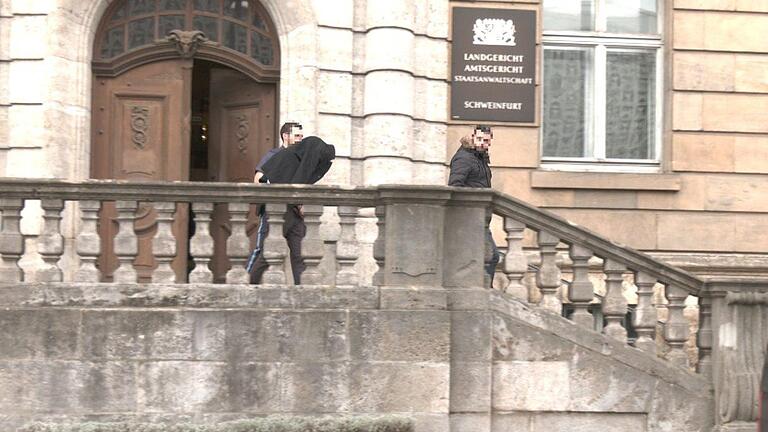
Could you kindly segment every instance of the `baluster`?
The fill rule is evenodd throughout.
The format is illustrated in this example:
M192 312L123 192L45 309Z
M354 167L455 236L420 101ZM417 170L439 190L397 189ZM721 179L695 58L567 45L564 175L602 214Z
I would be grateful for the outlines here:
M154 256L158 264L156 269L152 272L152 283L172 283L176 282L176 273L170 264L177 254L176 240L172 232L173 217L176 207L175 202L156 202L153 206L157 214L157 220L158 228L155 236L152 241L152 245Z
M97 229L98 213L101 206L100 201L86 200L78 203L81 214L81 226L76 241L76 251L80 260L80 264L78 269L74 276L74 282L99 282L100 278L99 271L96 267L96 263L101 250L101 244L99 235Z
M556 262L556 247L559 243L559 238L545 231L538 232L538 242L540 249L541 261L541 265L536 275L536 282L541 294L541 300L539 305L558 314L562 312L562 305L560 300L557 296L557 292L561 282L561 272Z
M655 354L657 350L655 339L656 324L658 319L656 307L653 304L653 289L656 282L655 278L643 272L637 272L634 277L637 288L638 302L633 320L633 324L638 336L635 345L638 348L650 353Z
M302 242L301 251L306 267L301 276L301 280L302 284L311 285L320 285L323 281L323 276L320 270L319 265L323 255L323 242L320 236L320 227L321 223L320 218L323 213L323 205L304 205L303 209L306 228L306 235Z
M568 293L574 309L571 320L588 329L594 329L594 317L588 311L589 306L594 297L594 288L589 276L589 259L594 255L592 251L584 247L575 244L570 246L569 255L573 262L573 279L570 285Z
M504 217L504 229L506 233L507 249L504 260L503 270L509 281L507 285L504 289L505 292L522 301L528 301L528 289L522 282L526 272L528 264L522 248L522 241L524 234L525 224L510 217Z
M336 282L337 286L356 286L359 282L359 277L354 268L355 263L359 254L359 246L356 239L355 226L356 219L358 212L358 206L339 206L338 211L340 222L341 231L339 239L337 243L337 251L336 255L339 266L336 278Z
M230 216L231 234L227 241L227 253L230 260L231 266L226 275L226 283L230 284L237 283L249 283L249 275L245 268L250 254L250 242L246 232L246 225L250 204L246 203L229 203L228 205Z
M286 211L286 204L281 204L268 203L265 205L269 226L269 232L264 242L264 249L262 253L268 266L262 277L262 284L278 284L283 285L287 284L286 275L284 271L284 262L288 249L286 241L283 235L284 215Z
M684 345L688 338L690 333L689 324L684 315L685 300L688 294L687 291L675 285L669 284L665 288L666 297L668 301L668 318L664 330L664 336L670 348L667 358L669 361L679 366L688 367L688 357L684 349Z
M61 213L64 207L64 201L60 199L42 199L41 206L44 211L43 217L44 219L43 231L38 240L38 251L47 267L39 272L39 280L47 282L59 282L63 280L63 273L58 264L63 252L64 242L60 229L62 217Z
M138 241L134 229L134 223L136 215L137 205L137 201L117 201L116 204L119 231L114 240L114 250L120 264L113 274L114 281L122 283L137 283L137 273L133 267L133 263L138 253Z
M194 270L190 273L189 278L190 283L213 283L213 274L209 266L214 253L214 241L210 233L211 215L213 211L213 203L201 202L192 203L195 226L195 232L190 242L190 250L195 265Z
M699 329L697 337L697 345L699 349L699 361L697 367L699 373L711 376L713 367L712 362L713 333L712 324L712 301L711 297L699 297Z
M23 273L18 263L24 251L24 242L20 230L20 221L21 217L20 213L23 206L23 199L15 198L0 198L0 282L19 282L23 281Z
M604 263L604 271L606 275L605 283L606 285L606 294L603 300L602 309L607 324L603 330L605 334L618 340L626 343L627 339L627 331L621 324L627 313L627 301L622 292L623 275L627 270L625 266L611 259L606 259Z
M385 223L386 207L380 205L375 208L375 214L377 218L377 236L373 246L373 257L379 269L373 274L372 283L375 286L382 286L384 282L385 248Z

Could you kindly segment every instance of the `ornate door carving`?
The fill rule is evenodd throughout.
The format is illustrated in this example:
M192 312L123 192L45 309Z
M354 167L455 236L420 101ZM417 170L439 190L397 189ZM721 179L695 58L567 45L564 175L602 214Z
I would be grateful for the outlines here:
M211 69L210 101L209 177L214 181L239 182L253 182L254 168L262 156L277 144L275 140L275 86L271 84L260 84L233 69ZM214 238L215 256L212 263L215 280L222 281L229 264L226 255L226 240L229 236L229 215L224 206L217 206L214 211L211 233ZM253 206L248 223L248 231L253 243L257 222L254 212L257 206Z
M93 98L93 132L91 162L92 179L121 179L137 181L188 180L190 129L189 128L192 61L183 59L159 61L138 67L113 78L95 76ZM151 240L156 230L156 213L149 205L141 204L137 213L135 229L139 238L139 255L134 263L141 282L148 282L156 265L151 249ZM102 253L99 264L105 279L109 281L117 263L113 252L113 239L117 230L114 205L106 202L101 211L99 229L102 239ZM188 214L187 205L178 205L173 230L177 240L177 258L172 262L179 282L186 280Z

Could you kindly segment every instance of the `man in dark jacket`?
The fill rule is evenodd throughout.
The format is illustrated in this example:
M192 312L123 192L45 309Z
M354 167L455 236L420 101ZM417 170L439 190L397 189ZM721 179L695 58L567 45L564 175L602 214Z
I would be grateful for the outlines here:
M477 125L472 134L461 138L461 146L453 157L450 164L449 186L484 188L490 188L492 176L488 151L492 140L492 132L489 126ZM489 276L492 284L495 268L501 258L492 236L489 228L486 235L488 248L485 259L485 271Z
M261 170L263 177L260 181L275 184L314 184L322 178L330 168L335 155L335 148L317 137L311 136L303 139L299 142L280 151L263 164ZM283 233L288 245L294 281L296 285L300 284L301 275L306 267L301 252L301 242L306 233L306 227L303 220L303 213L300 205L289 205L284 216ZM258 284L268 266L261 253L256 259L251 272L251 283ZM267 224L266 233L269 228Z

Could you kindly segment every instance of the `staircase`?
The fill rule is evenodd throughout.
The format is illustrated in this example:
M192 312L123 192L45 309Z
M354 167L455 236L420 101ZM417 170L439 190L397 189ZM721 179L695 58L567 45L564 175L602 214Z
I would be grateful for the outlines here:
M727 378L747 383L755 373L743 353L746 348L761 354L758 340L768 332L760 328L734 335L726 347L712 329L734 323L748 311L768 318L760 292L768 291L765 281L705 281L496 191L427 186L339 187L192 183L65 182L52 180L4 179L0 183L0 348L0 430L12 430L29 421L216 421L273 414L309 414L404 413L416 420L417 431L541 431L545 430L676 431L740 430L750 426L749 391L731 388ZM302 286L290 286L285 266L287 249L280 228L287 204L303 203L307 232L302 252L307 264ZM255 203L264 204L272 227L265 243L265 257L270 266L263 285L248 285L246 266ZM486 221L491 213L503 225L507 246L493 290L483 273ZM105 239L99 210L114 200L114 238ZM698 302L699 324L692 339L685 304L689 296ZM226 208L228 237L216 237L213 212ZM180 238L188 243L188 273L175 270ZM182 215L194 221L195 233L186 239L174 226ZM137 219L154 210L149 239L135 229ZM628 291L636 292L637 303L629 322L636 337L627 339ZM107 276L99 263L105 253L114 253L116 268ZM21 221L32 226L38 208L41 230L35 235L23 234ZM149 253L148 282L140 281L141 253ZM657 315L658 297L664 297L665 317ZM227 267L211 270L216 259L223 259ZM573 313L562 317L564 302ZM743 366L736 377L730 369Z

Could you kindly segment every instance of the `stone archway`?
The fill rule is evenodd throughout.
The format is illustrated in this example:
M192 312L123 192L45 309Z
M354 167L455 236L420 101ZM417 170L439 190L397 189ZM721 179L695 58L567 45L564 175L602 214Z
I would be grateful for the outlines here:
M51 128L48 134L48 159L63 161L52 169L51 177L75 180L88 179L90 171L91 121L92 78L91 65L94 40L99 23L113 0L95 0L88 2L77 0L62 0L50 14L50 31L58 34L49 48L50 75L49 105L46 109L45 121ZM289 3L279 0L260 0L275 25L281 49L281 78L279 104L280 119L300 118L308 128L315 129L317 106L315 78L317 26L315 13L311 0L293 0Z

